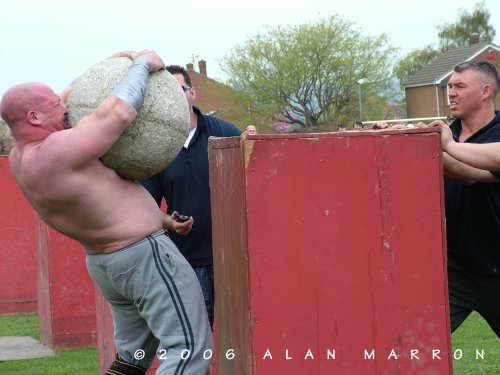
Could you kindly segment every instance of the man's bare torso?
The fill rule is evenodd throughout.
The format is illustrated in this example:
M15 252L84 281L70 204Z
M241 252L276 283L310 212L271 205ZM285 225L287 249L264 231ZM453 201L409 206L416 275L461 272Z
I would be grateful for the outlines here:
M92 254L113 252L138 241L150 234L162 228L162 213L154 200L146 190L137 183L120 178L112 169L105 167L98 159L87 163L78 163L78 156L72 154L72 150L65 147L65 136L76 129L69 129L52 134L39 144L27 144L22 150L14 148L10 156L10 164L12 173L25 195L42 219L50 226L69 237L81 243L87 252Z

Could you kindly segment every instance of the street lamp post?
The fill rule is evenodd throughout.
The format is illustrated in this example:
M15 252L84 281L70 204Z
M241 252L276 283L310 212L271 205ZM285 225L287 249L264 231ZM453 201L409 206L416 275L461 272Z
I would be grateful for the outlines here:
M363 122L362 121L362 108L361 91L361 86L365 81L365 79L364 78L357 80L358 86L358 93L359 111L359 121Z

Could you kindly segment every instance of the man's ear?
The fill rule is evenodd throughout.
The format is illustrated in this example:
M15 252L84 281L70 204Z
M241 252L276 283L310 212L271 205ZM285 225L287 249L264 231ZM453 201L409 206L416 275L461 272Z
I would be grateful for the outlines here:
M37 126L41 125L41 120L38 113L35 111L29 111L26 116L29 123L35 126Z
M492 87L491 84L487 84L483 86L482 92L483 98L485 98L492 97L493 93Z

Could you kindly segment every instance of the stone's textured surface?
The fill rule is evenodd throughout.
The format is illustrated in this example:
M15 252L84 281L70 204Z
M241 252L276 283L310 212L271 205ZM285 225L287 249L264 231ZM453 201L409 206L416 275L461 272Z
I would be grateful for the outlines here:
M120 138L102 158L103 163L114 170L122 177L135 180L145 178L157 173L173 161L182 147L188 135L190 122L188 105L185 95L180 86L173 76L165 70L150 74L143 106L134 122L127 127ZM68 100L69 123L71 127L75 126L79 120L88 115L109 95L114 87L127 72L133 62L127 58L110 58L94 66L84 73L74 84L73 90Z
M10 129L3 119L0 118L0 155L8 155L13 147L14 147L14 139L12 138Z

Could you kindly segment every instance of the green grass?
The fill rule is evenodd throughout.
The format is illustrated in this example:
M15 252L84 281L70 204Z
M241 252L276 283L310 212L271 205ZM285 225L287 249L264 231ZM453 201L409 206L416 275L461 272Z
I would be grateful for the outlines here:
M453 351L458 358L459 354L458 349L462 350L462 359L453 359L454 375L496 375L500 374L500 341L499 339L480 315L474 312L468 318L452 335L452 343ZM484 359L476 358L476 349L480 352L484 350Z
M99 371L97 349L93 346L92 348L76 349L64 349L56 350L56 356L37 359L19 360L0 362L0 374L5 375L97 375Z
M54 356L44 358L24 360L0 361L0 375L98 375L99 369L97 347L90 347L79 349L57 349ZM39 339L39 332L38 317L35 313L18 315L0 316L0 336L29 336Z
M500 341L487 324L477 313L473 313L452 336L453 351L458 357L458 348L463 352L462 359L453 359L454 375L500 375ZM80 349L64 349L56 350L55 356L40 359L20 360L0 362L0 375L98 375L98 355L95 347ZM38 318L36 314L27 314L24 315L0 316L0 336L29 336L39 339ZM484 350L484 359L476 358L476 350Z
M0 336L30 336L38 340L40 339L38 320L38 314L21 314L19 315L12 315L0 316Z

